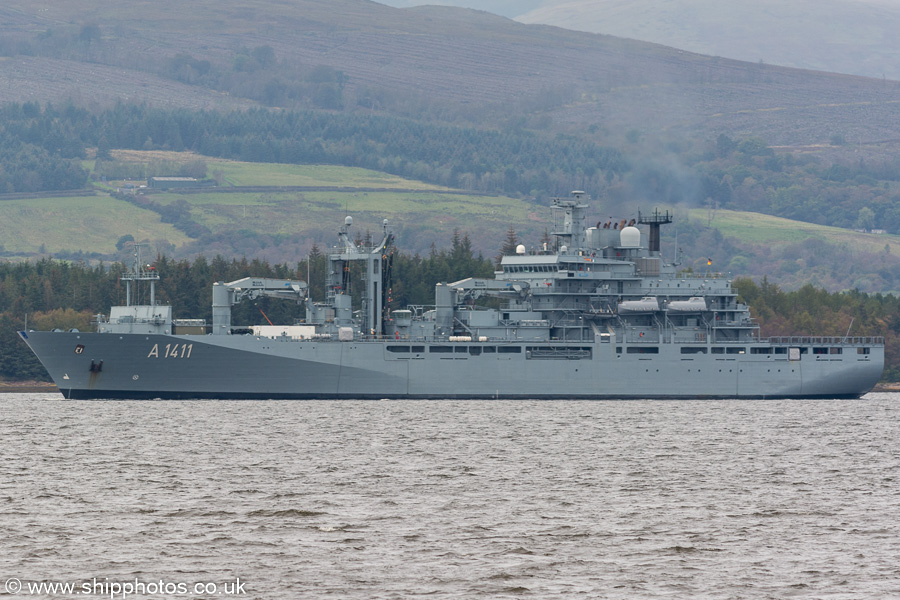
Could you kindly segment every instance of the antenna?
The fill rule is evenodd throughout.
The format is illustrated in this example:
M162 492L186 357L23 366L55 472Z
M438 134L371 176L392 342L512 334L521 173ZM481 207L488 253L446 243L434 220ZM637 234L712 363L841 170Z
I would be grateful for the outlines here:
M680 266L683 258L683 249L678 246L678 232L676 228L675 233L674 256L672 266Z
M855 319L855 317L852 317L851 320L850 324L848 327L847 333L845 337L849 337L851 328L852 328L852 325Z

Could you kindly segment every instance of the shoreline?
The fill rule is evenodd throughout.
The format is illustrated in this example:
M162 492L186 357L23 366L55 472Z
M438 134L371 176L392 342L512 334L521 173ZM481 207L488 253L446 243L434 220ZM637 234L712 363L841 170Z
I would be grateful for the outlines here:
M0 381L0 394L7 393L58 393L58 388L54 383L35 381ZM876 384L872 391L880 393L889 392L900 392L900 382L887 382Z
M30 380L24 381L0 381L0 393L29 393L58 392L58 387L54 384L50 382L45 382Z
M885 383L879 383L873 388L872 392L900 392L900 382L889 382Z

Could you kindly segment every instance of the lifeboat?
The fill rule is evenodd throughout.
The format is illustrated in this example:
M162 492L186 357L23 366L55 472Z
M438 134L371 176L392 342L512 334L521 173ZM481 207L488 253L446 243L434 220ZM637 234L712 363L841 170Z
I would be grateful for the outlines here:
M708 311L705 298L700 297L692 297L687 300L682 300L672 301L668 303L667 308L668 312L683 313L695 313Z
M633 300L623 301L618 304L618 314L647 313L660 311L658 299L655 297L645 297L638 300Z

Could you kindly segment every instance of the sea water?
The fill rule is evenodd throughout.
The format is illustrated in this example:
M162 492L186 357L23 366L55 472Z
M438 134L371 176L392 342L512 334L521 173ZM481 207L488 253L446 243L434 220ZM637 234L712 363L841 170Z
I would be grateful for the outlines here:
M872 393L857 401L271 401L67 401L54 394L0 395L0 593L13 597L204 598L753 598L900 598L900 395Z

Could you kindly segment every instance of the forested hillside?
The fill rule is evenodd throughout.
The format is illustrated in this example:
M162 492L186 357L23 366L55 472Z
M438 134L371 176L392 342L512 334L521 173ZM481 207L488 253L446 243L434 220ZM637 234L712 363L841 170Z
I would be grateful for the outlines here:
M235 0L133 2L118 5L114 11L95 0L77 0L45 6L21 0L7 0L0 12L0 101L73 102L96 110L124 100L174 108L237 109L254 105L402 116L431 121L466 123L488 128L528 127L550 135L613 136L617 143L633 128L644 133L666 132L677 138L704 139L723 133L734 138L759 137L774 145L823 144L837 133L853 143L857 154L878 153L881 141L898 139L896 82L780 68L754 61L747 63L613 37L518 23L483 12L432 6L401 10L362 0L260 0L251 11Z
M86 173L68 159L86 158L86 147L97 148L97 159L104 160L112 148L140 149L191 150L203 155L258 162L335 164L366 167L456 188L541 196L557 190L566 190L577 180L597 187L604 176L613 177L628 167L620 152L583 139L542 137L524 130L498 131L420 122L402 118L303 111L290 112L259 109L221 114L208 111L166 110L123 104L97 114L70 104L58 108L16 103L0 107L0 140L8 150L0 158L0 189L10 193L76 188L85 185ZM81 177L70 177L72 170Z
M366 167L449 187L539 199L562 195L577 187L587 189L613 203L631 205L649 202L751 211L844 228L877 229L900 234L900 157L892 156L852 161L785 152L757 138L733 139L721 133L715 140L682 144L677 162L648 152L635 132L634 143L623 151L572 136L545 137L523 129L497 131L420 122L407 119L304 111L289 112L258 109L224 114L206 111L166 110L123 104L96 114L70 104L59 108L28 103L0 106L0 191L17 192L76 189L87 184L87 174L75 160L85 158L89 147L101 163L112 148L190 150L202 155L258 162L319 163ZM837 135L831 142L837 147L848 143Z
M619 149L571 136L546 137L526 129L496 131L384 116L259 109L229 113L164 109L125 104L97 113L69 104L54 107L28 103L0 106L0 135L6 153L0 153L0 188L16 199L27 193L94 186L104 194L111 191L106 181L162 175L216 176L227 187L222 177L208 171L203 157L286 164L324 163L368 168L475 194L498 194L520 199L515 218L510 200L499 204L508 215L493 215L474 231L478 249L490 251L489 235L498 236L509 225L526 228L532 245L548 223L547 200L581 188L593 191L595 209L599 214L635 216L638 209L676 207L681 215L674 229L663 233L668 247L676 243L692 261L715 254L718 265L737 275L766 276L793 289L808 281L832 290L892 291L900 289L900 255L890 249L898 243L888 236L866 248L794 238L789 231L776 243L758 243L750 230L736 230L727 237L711 235L717 210L750 211L848 229L900 234L900 159L893 156L851 161L770 147L758 138L734 139L721 133L715 140L681 143L662 156L638 132ZM306 254L313 240L330 243L320 224L307 220L302 231L273 226L270 220L235 218L231 228L222 226L222 215L234 210L218 204L219 217L195 203L197 195L114 193L119 202L156 215L193 241L174 248L163 239L159 251L184 255L254 256L268 246L269 261L278 262ZM296 217L299 203L307 207L302 214L338 217L310 209L338 203L326 196L273 196L278 180L256 179L255 196L239 202L259 205L260 209ZM421 220L400 225L406 251L425 251L431 242L448 243L449 231L437 239ZM178 162L135 163L117 159L123 149L193 151ZM381 206L376 222L418 213L392 202ZM59 254L73 258L118 259L116 255L81 250ZM686 218L688 207L705 207L709 215L704 224ZM107 247L120 237L136 231L118 229L107 231ZM9 223L0 227L7 236L17 235L20 227ZM453 220L455 211L446 204L441 220ZM410 199L425 204L436 201L424 193ZM54 222L40 225L50 240ZM51 252L68 248L64 235ZM837 137L832 146L839 151L847 142ZM105 222L98 213L92 226Z

